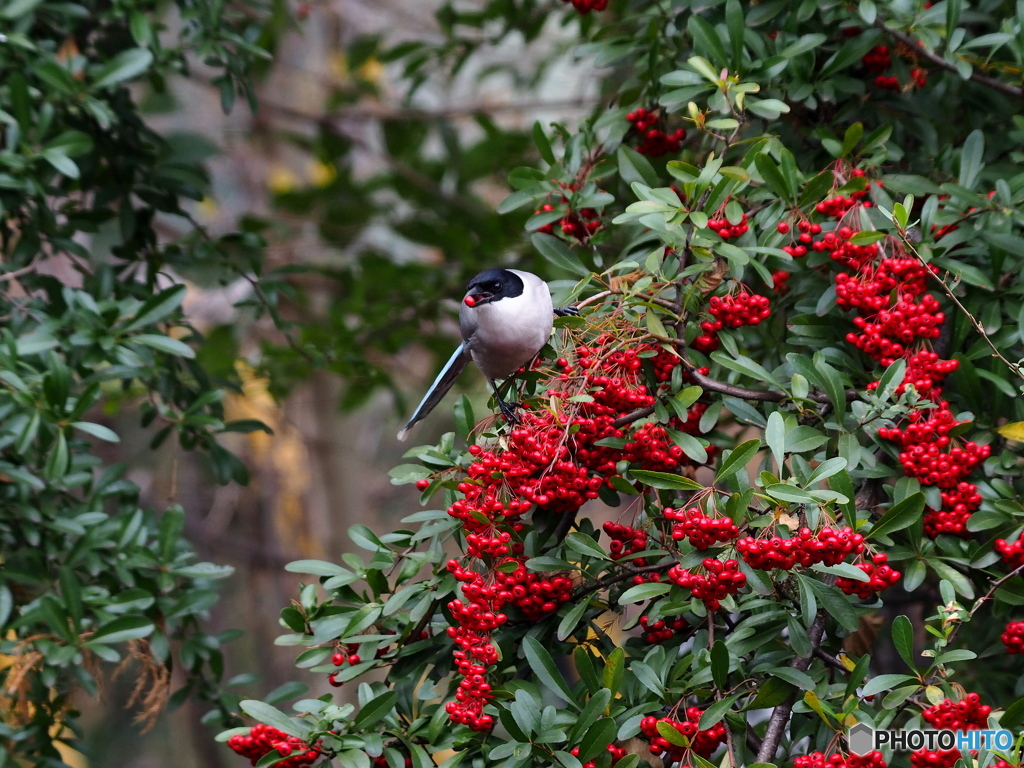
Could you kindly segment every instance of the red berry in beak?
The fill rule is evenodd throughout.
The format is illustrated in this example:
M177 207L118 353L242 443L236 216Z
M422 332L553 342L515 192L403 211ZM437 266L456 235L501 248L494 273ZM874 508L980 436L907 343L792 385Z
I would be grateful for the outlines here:
M467 295L464 299L464 304L469 307L474 307L476 303L475 297L471 295Z

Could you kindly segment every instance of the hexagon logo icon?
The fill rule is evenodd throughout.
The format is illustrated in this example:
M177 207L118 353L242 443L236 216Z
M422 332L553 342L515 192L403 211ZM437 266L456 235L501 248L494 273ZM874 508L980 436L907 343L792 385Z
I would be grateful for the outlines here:
M863 723L859 723L848 729L847 739L850 751L854 754L859 755L863 755L872 751L873 747L873 727Z

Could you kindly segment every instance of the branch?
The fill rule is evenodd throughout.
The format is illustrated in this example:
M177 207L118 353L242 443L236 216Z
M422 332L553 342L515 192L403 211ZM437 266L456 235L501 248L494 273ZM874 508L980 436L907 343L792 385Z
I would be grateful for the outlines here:
M901 31L886 26L884 21L878 18L873 25L894 39L909 47L914 53L936 66L951 72L959 72L954 64L948 62L942 57L936 53L923 48L913 37ZM1024 89L1019 88L1002 81L981 74L973 68L969 79L1010 96L1024 101Z
M625 580L641 574L664 571L676 564L675 560L669 562L644 566L637 568L631 568L614 576L599 580L579 591L573 598L574 600Z
M760 749L757 754L757 762L768 763L772 762L789 720L796 698L795 691L788 699L774 709L768 724ZM819 650L824 634L825 624L827 615L823 609L819 609L816 617L808 632L812 648L812 654L808 657L796 657L790 665L791 668L801 671L806 671L809 667L815 654Z
M900 234L903 245L912 253L926 270L939 284L946 295L968 319L974 329L978 332L993 351L993 355L1001 361L1015 374L1020 378L1024 380L1024 372L1018 364L1012 363L1004 356L992 341L982 325L961 302L939 274L932 272L930 263L926 262L907 237L905 232L901 231Z

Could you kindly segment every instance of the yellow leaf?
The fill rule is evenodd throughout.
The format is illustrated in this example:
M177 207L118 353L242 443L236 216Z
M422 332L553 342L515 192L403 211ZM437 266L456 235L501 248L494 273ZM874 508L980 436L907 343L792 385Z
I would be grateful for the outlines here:
M1024 421L1007 424L997 428L997 432L1002 436L1010 440L1024 442Z
M940 704L946 697L942 689L934 685L928 685L925 690L925 694L928 700L934 705Z
M844 653L841 653L838 658L842 663L849 671L853 671L856 667L856 663L849 656Z

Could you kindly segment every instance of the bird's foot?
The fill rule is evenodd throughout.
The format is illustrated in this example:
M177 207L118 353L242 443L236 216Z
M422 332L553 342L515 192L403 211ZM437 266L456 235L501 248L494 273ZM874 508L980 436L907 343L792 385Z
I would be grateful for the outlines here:
M579 308L568 306L563 307L555 307L553 311L555 315L560 317L579 316L580 312Z
M521 422L516 412L516 409L521 408L523 404L516 402L507 402L498 398L499 409L506 421L513 425L517 425Z

